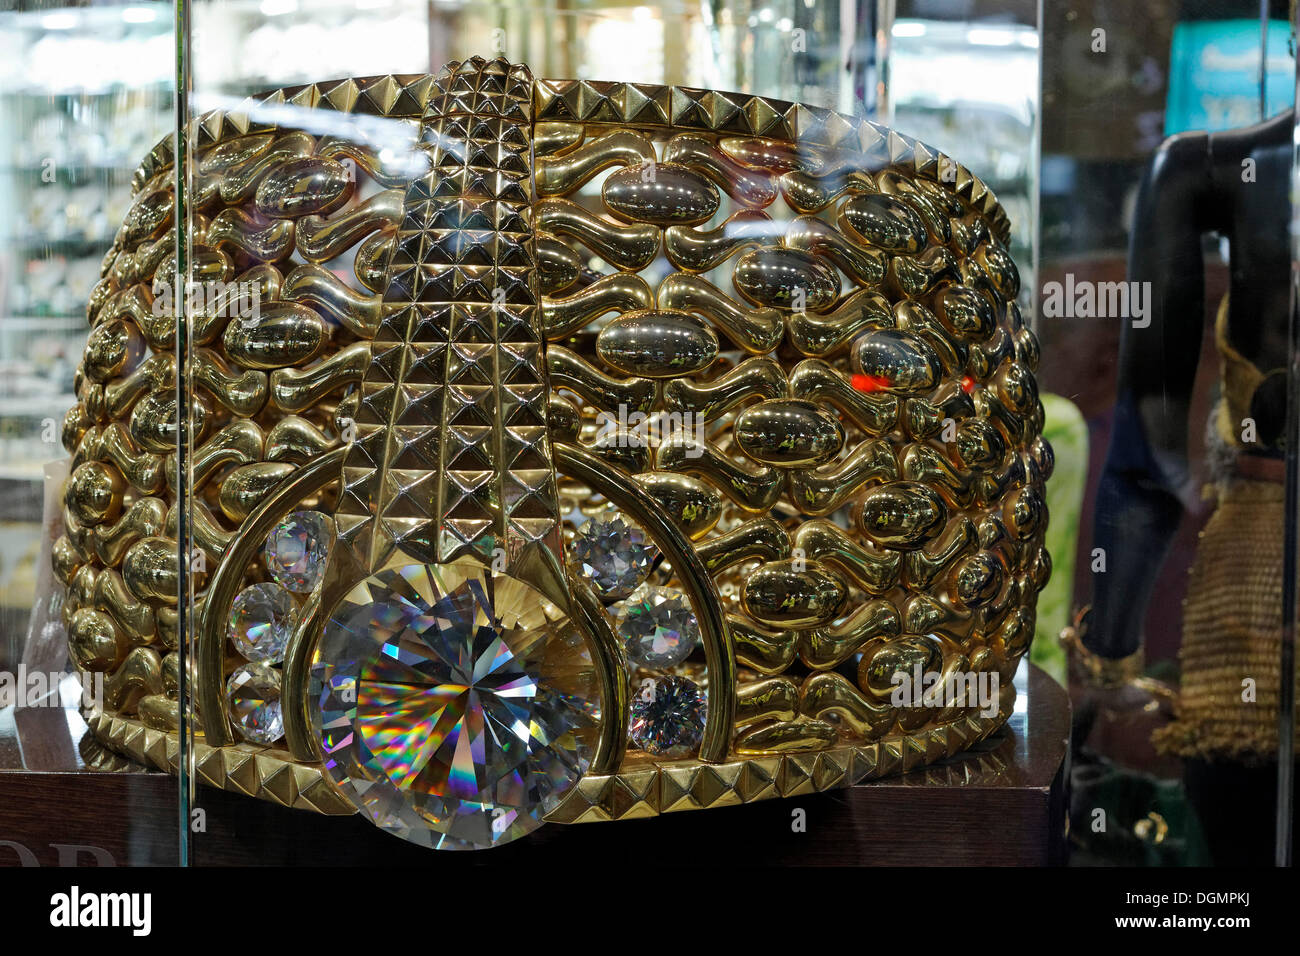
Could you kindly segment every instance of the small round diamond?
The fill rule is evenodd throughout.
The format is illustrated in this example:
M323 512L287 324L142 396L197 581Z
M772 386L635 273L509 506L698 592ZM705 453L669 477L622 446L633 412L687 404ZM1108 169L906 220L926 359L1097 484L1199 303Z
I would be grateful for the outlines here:
M233 672L226 682L226 695L232 720L243 737L250 742L265 744L273 743L283 735L283 721L281 705L281 681L279 671L263 661L243 664Z
M674 758L688 756L697 750L703 735L707 711L706 697L700 687L689 679L675 676L644 677L633 684L631 696L629 738L639 748L652 755Z
M672 588L643 585L635 591L622 603L616 618L617 633L624 643L629 662L636 666L655 669L668 667L686 660L699 641L698 625L688 600L682 592Z
M570 563L585 578L591 581L597 593L604 597L614 599L627 597L648 575L658 555L658 550L639 528L629 526L620 515L606 518L594 518L587 521L578 529L570 549Z
M232 604L228 629L228 634L240 654L250 661L281 662L294 624L295 606L289 593L277 584L259 582L241 591Z
M313 511L298 511L289 515L276 526L268 536L265 548L265 558L268 572L275 581L288 590L299 593L309 593L314 589L323 571L332 533L329 519L323 514Z

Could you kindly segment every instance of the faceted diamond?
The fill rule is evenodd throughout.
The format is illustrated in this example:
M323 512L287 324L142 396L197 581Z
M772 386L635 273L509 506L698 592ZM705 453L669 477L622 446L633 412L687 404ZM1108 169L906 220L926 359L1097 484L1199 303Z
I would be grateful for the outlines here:
M636 746L650 754L672 758L688 756L697 750L703 735L707 712L706 696L699 686L687 678L675 676L642 678L633 685L631 697L629 737Z
M585 772L595 733L595 678L585 643L564 614L530 585L467 560L437 566L415 565L384 570L361 583L340 602L329 619L311 671L312 720L324 746L326 767L340 788L381 828L411 841L442 849L477 849L506 843L533 831Z
M698 643L699 633L696 618L685 595L676 589L646 585L642 585L623 602L616 616L616 629L625 646L629 662L640 667L656 669L672 666L686 659Z
M253 662L242 665L233 672L226 682L226 695L232 720L243 737L251 743L271 744L283 735L283 722L281 704L281 673L266 662Z
M291 514L279 523L268 536L265 548L265 558L268 572L275 581L291 592L310 593L318 582L323 571L328 550L332 537L331 521L324 515L314 511L299 511Z
M645 579L658 555L658 549L650 542L639 528L629 526L620 515L611 517L590 519L579 528L570 547L569 562L579 574L591 582L598 594L611 599L626 597Z
M282 662L294 622L295 606L290 594L283 588L272 583L259 583L246 588L237 595L231 607L228 634L240 654L250 661Z

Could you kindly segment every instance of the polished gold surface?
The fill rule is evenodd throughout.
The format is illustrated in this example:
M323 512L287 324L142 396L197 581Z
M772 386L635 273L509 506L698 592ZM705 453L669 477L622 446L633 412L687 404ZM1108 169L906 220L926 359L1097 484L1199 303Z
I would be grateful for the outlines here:
M350 810L322 770L308 723L307 669L325 615L351 584L390 564L496 560L573 613L597 660L605 718L592 769L550 819L568 822L625 818L825 790L940 759L995 731L1009 714L1011 676L1033 633L1035 596L1048 575L1043 486L1052 468L1033 377L1039 349L1018 313L1007 217L985 185L953 160L878 124L753 95L636 84L534 80L524 67L474 59L432 75L368 77L282 90L194 122L193 279L231 283L192 309L193 535L203 557L189 569L201 604L194 660L200 776L213 784L328 813ZM92 331L62 440L73 458L54 570L69 588L64 617L77 666L109 675L108 710L91 721L101 742L136 759L175 769L176 684L175 303L156 285L174 269L170 140L159 145L136 172L133 204L87 307ZM688 594L700 631L709 718L697 757L667 762L625 750L628 690L606 607L563 569L572 513L592 514L611 504L637 523L665 555L660 578ZM269 527L298 506L331 513L339 533L322 586L300 613L284 667L285 741L269 747L240 744L226 717L222 678L240 659L223 635L235 593L266 576L258 555ZM936 674L997 675L1003 692L995 712L894 704L892 676L917 666ZM385 122L414 150L321 133L316 113ZM633 414L683 426L640 442ZM491 76L500 90L474 99L465 77ZM256 315L235 314L242 290L256 290ZM483 198L495 203L492 221L469 212Z

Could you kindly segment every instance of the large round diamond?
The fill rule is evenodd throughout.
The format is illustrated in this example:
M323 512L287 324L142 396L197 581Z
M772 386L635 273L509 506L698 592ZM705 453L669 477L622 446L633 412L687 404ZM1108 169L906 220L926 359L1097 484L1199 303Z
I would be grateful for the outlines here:
M541 594L520 580L467 561L437 566L414 565L381 571L353 589L331 614L312 667L313 721L323 743L328 771L346 794L380 827L406 839L440 849L478 849L509 842L534 830L586 770L595 731L595 679L587 648L574 624Z

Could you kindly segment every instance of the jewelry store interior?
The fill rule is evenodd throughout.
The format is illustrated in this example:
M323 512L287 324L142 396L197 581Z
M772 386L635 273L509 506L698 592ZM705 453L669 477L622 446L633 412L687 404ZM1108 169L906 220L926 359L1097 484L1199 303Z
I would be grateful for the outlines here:
M1295 4L1283 0L445 0L11 0L0 4L0 865L431 865L606 858L668 863L693 846L759 864L1218 867L1290 864L1294 799L1295 412Z

